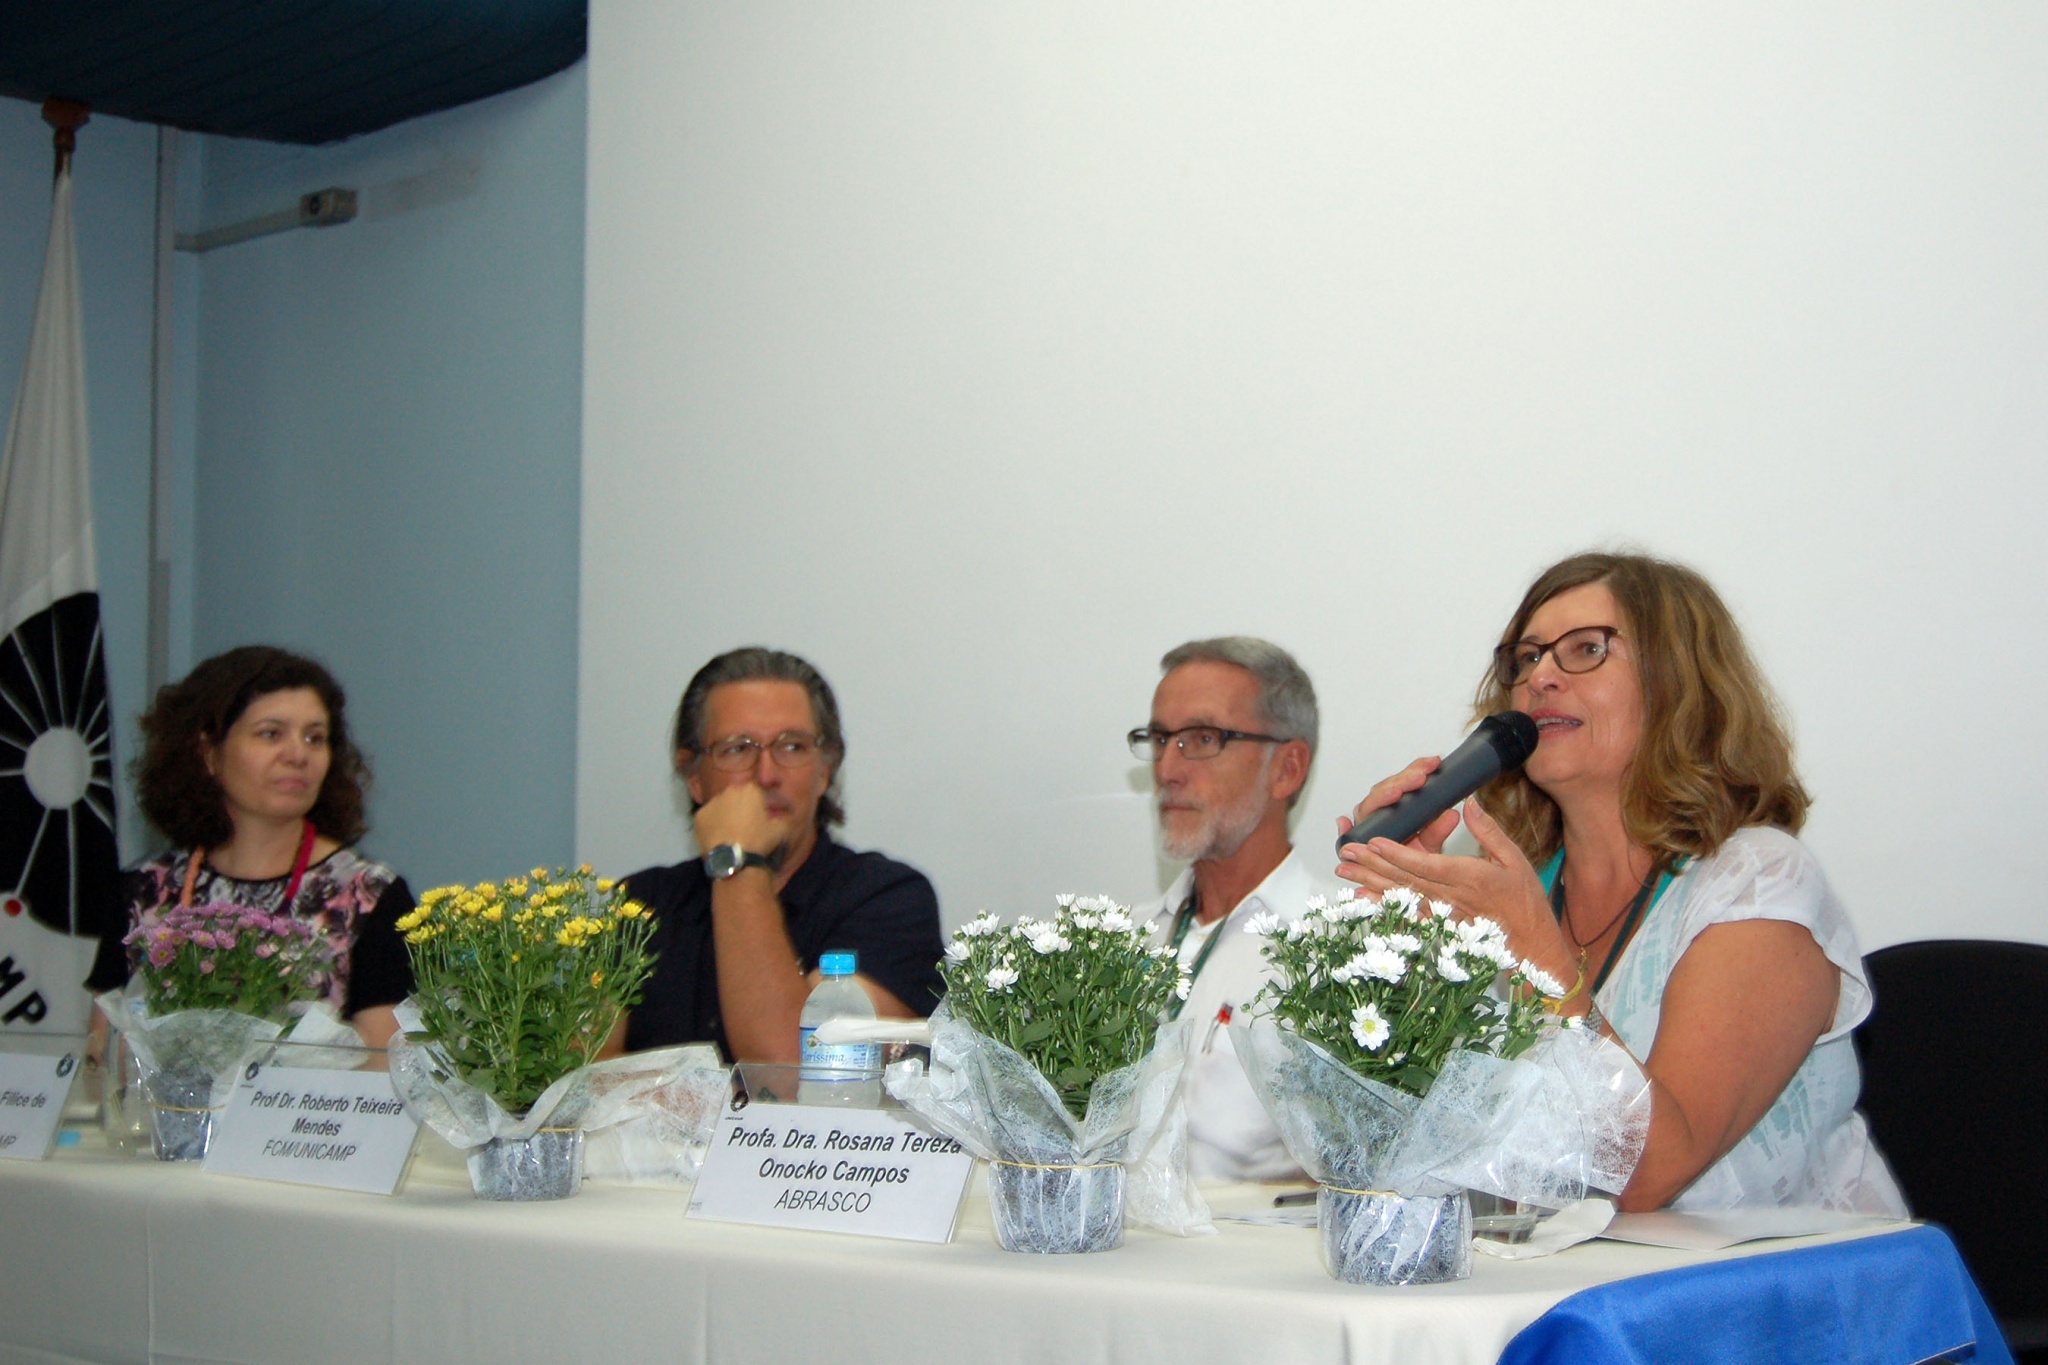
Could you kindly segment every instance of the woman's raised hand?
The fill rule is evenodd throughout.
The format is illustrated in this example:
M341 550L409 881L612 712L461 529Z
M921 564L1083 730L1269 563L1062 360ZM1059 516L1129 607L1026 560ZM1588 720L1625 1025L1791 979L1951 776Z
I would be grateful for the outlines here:
M1456 823L1458 812L1448 812L1406 845L1382 839L1343 847L1336 874L1376 895L1395 885L1406 885L1432 899L1450 902L1462 917L1481 916L1497 921L1507 932L1512 949L1569 985L1576 971L1576 959L1551 913L1538 874L1518 847L1474 799L1463 806L1464 822L1480 846L1481 857L1445 856L1439 850ZM1359 817L1387 801L1375 802L1384 790L1418 772L1418 764L1429 763L1421 777L1434 769L1435 760L1419 760L1417 764L1376 786L1355 814ZM1396 797L1413 787L1393 789Z
M1339 816L1337 822L1340 836L1372 812L1394 804L1397 800L1420 787L1442 764L1439 756L1424 756L1415 760L1399 772L1374 785L1348 818ZM1432 853L1440 852L1445 841L1457 827L1458 817L1454 810L1447 810L1409 840L1410 846ZM1349 844L1343 852L1362 846ZM1348 876L1340 864L1339 875Z

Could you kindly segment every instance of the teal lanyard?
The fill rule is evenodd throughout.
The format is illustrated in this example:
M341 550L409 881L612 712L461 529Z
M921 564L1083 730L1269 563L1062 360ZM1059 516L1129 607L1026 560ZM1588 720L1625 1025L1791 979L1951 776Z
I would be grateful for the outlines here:
M1196 892L1192 891L1176 913L1170 944L1176 956L1195 922L1198 902ZM1197 955L1189 973L1190 982L1197 978L1222 934L1221 924L1213 927ZM1177 1019L1186 1002L1175 998L1168 1012L1168 1020Z
M1590 989L1595 995L1602 988L1625 947L1638 927L1644 913L1671 880L1671 873L1659 864L1645 878L1641 887L1624 914L1621 929L1610 948ZM1565 909L1564 862L1561 849L1555 864L1556 869L1550 890L1550 904L1555 918L1563 926ZM1581 970L1584 964L1583 948L1581 950Z

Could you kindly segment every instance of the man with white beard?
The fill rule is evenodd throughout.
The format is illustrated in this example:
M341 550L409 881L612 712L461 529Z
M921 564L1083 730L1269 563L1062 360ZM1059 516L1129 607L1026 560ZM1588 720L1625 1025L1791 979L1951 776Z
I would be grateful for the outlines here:
M1243 931L1249 918L1264 910L1292 920L1319 889L1289 839L1288 817L1309 775L1318 733L1317 703L1309 678L1288 652L1263 640L1240 636L1188 642L1165 654L1148 725L1129 733L1131 752L1152 764L1162 849L1169 858L1191 861L1157 908L1157 933L1175 948L1195 979L1182 1014L1194 1020L1184 1086L1193 1172L1199 1177L1275 1180L1300 1173L1245 1077L1224 1024L1242 1011L1268 976L1258 940Z

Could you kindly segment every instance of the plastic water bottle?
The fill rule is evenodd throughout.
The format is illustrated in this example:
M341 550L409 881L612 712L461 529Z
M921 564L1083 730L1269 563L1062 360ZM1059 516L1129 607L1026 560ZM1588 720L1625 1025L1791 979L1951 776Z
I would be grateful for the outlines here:
M819 1044L814 1037L818 1025L833 1018L876 1019L873 1002L854 977L858 957L852 950L823 953L818 961L822 979L807 998L800 1017L799 1103L810 1105L855 1108L877 1108L880 1102L881 1046L874 1043Z

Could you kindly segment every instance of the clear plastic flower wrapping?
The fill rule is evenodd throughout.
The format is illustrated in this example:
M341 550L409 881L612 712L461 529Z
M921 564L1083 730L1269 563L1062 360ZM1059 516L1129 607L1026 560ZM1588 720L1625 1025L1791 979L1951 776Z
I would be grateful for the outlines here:
M242 1059L279 1036L285 1026L275 1021L225 1009L182 1010L152 1016L139 984L129 990L104 993L95 1000L113 1027L125 1034L146 1075L164 1073L185 1077L193 1089L192 1098L210 1109L224 1106L232 1094ZM328 1011L323 1021L339 1024ZM327 1036L313 1041L332 1041Z
M206 1156L217 1113L229 1103L243 1062L280 1037L316 1045L318 1052L341 1052L344 1041L353 1060L334 1063L337 1068L362 1064L361 1038L324 1003L307 1004L288 1032L279 1022L225 1009L193 1009L152 1016L139 979L123 991L105 993L95 999L111 1026L124 1034L136 1058L144 1094L152 1108L152 1146L160 1158L197 1160Z
M1441 1196L1466 1187L1555 1210L1584 1197L1589 1189L1618 1191L1627 1183L1647 1137L1650 1109L1649 1081L1625 1050L1593 1029L1550 1027L1518 1059L1508 1060L1472 1051L1453 1052L1426 1097L1419 1098L1358 1075L1312 1042L1263 1018L1230 1026L1248 1076L1295 1158L1319 1183L1415 1196Z
M411 1114L459 1149L476 1149L496 1139L519 1142L540 1132L573 1129L599 1136L589 1145L586 1174L637 1183L688 1185L695 1181L719 1114L730 1094L729 1072L711 1044L696 1044L636 1053L580 1067L550 1084L524 1116L509 1114L493 1097L462 1079L444 1052L433 1044L412 1042L404 1035L421 1024L409 1001L398 1007L400 1030L390 1042L390 1068L394 1087Z
M1040 1226L1037 1240L1056 1243L1073 1234L1097 1243L1105 1238L1105 1205L1121 1181L1126 1219L1176 1236L1214 1232L1210 1214L1189 1172L1185 1115L1178 1096L1189 1028L1187 1020L1163 1025L1145 1058L1096 1079L1084 1120L1070 1116L1054 1088L1028 1058L952 1016L943 1000L931 1018L931 1064L915 1058L891 1066L884 1077L889 1093L938 1131L955 1139L974 1156L992 1162L991 1195L997 1214L1048 1223L1079 1221L1082 1229ZM1051 1173L1020 1178L1014 1171Z
M1266 1018L1230 1026L1248 1077L1294 1158L1326 1189L1321 1208L1328 1214L1332 1189L1359 1204L1342 1210L1379 1228L1370 1236L1358 1226L1324 1236L1332 1274L1373 1283L1406 1283L1398 1267L1425 1269L1470 1235L1446 1224L1465 1206L1459 1192L1468 1188L1555 1210L1584 1197L1589 1189L1622 1190L1642 1151L1650 1119L1649 1082L1628 1052L1592 1028L1548 1027L1529 1049L1512 1061L1473 1051L1453 1052L1425 1098L1411 1095L1357 1074L1319 1046ZM1372 1259L1385 1274L1372 1274L1357 1258ZM1405 1211L1382 1206L1401 1201L1412 1205Z

